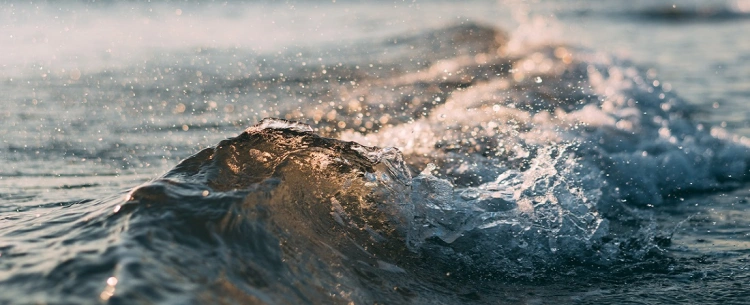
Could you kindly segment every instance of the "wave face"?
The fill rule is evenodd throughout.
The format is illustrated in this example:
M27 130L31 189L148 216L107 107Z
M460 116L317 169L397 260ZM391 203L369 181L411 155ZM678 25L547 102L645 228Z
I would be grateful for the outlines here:
M213 302L227 293L238 294L242 291L253 291L246 297L253 301L294 303L321 298L320 292L328 292L324 299L365 301L364 296L349 294L357 288L356 264L400 272L395 263L407 249L405 239L412 227L413 207L407 197L410 178L399 152L394 149L378 149L321 137L314 134L309 126L278 120L265 120L237 137L226 140L185 160L161 178L132 191L119 213L140 213L173 214L178 218L177 227L166 228L164 239L157 237L149 243L173 243L173 232L189 232L191 243L179 245L187 248L177 253L196 253L194 262L180 262L180 266L190 267L196 265L219 266L205 284L207 301ZM164 274L159 265L171 265L166 259L155 266L156 275ZM153 228L147 225L143 234L152 234ZM132 239L147 238L136 232ZM125 300L131 296L127 293L117 295ZM205 261L215 256L216 261Z
M426 304L495 303L502 295L487 299L503 281L552 281L573 274L611 281L627 271L665 272L674 263L664 248L671 236L655 227L646 209L690 193L732 188L747 180L750 158L747 143L719 128L708 128L690 120L692 110L670 89L628 61L569 46L545 46L512 54L506 34L488 26L465 24L358 46L367 52L354 49L346 61L320 66L294 64L279 78L272 64L242 79L216 80L214 90L232 92L263 86L262 100L282 96L303 97L313 103L276 103L277 108L259 112L287 119L267 119L182 161L163 176L118 196L97 200L73 203L53 219L55 232L36 239L24 238L37 230L26 226L2 227L4 235L26 240L23 248L48 252L47 256L13 255L0 266L11 273L0 278L4 286L18 291L13 300L23 303L51 300L62 303L90 302L92 294L115 304L148 303L422 303ZM60 259L54 263L44 260L51 255Z

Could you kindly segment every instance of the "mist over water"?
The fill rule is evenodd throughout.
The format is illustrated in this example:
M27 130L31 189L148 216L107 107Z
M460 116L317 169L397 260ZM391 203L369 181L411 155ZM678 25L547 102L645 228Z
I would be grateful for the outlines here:
M578 1L358 2L123 2L30 3L9 1L0 10L0 122L0 303L71 303L432 304L690 302L725 304L747 300L748 257L747 185L750 156L747 127L750 66L750 46L741 38L748 28L748 3Z

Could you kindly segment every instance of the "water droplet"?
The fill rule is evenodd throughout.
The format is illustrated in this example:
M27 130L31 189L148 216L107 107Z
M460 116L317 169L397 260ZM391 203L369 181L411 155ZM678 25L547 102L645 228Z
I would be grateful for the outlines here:
M542 78L537 76L535 79L535 82L538 83L542 83Z

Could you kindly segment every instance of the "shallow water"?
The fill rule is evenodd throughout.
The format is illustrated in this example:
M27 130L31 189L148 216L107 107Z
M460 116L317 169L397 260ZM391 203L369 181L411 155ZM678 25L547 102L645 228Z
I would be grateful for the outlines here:
M0 74L2 136L0 172L0 303L409 303L422 304L673 303L740 304L748 298L750 229L747 216L749 155L746 102L750 96L750 47L741 36L750 27L748 3L636 2L623 7L619 1L577 2L346 3L300 2L237 2L221 3L82 3L67 5L7 2L2 11ZM266 116L298 121L264 120Z

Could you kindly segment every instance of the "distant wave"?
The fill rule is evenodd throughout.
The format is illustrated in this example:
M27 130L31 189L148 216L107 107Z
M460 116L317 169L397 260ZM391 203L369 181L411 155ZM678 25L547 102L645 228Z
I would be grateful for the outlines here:
M595 12L587 10L579 10L567 13L563 12L558 14L561 16L590 16L590 14L595 14L610 17L653 22L680 23L709 22L722 22L741 21L750 19L750 12L730 7L716 6L679 6L675 7L669 6L658 6L613 12L609 13L605 12Z
M680 7L656 7L633 12L629 15L635 18L654 21L673 22L719 22L741 20L745 20L750 19L750 12L743 11L722 7L690 7L686 8Z

